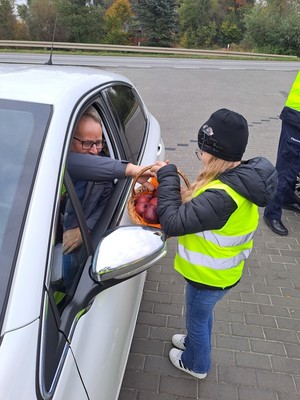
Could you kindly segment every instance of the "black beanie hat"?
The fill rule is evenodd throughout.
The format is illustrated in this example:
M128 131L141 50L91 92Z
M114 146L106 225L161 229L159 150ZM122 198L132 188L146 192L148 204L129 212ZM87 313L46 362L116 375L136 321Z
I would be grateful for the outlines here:
M209 153L218 158L228 161L240 161L245 151L247 145L249 132L248 131L248 125L246 119L240 114L227 109L220 109L212 114L210 117L200 129L198 133L198 142L199 148L205 152Z

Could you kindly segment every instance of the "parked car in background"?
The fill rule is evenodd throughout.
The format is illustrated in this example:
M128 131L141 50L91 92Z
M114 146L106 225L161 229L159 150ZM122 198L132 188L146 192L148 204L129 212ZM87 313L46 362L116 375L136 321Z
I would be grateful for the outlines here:
M71 140L79 117L92 104L101 116L109 157L124 159L136 164L149 165L166 157L158 122L149 112L132 83L125 77L98 69L44 65L1 64L0 69L0 274L0 398L7 400L51 399L64 400L112 400L118 397L134 331L145 279L146 269L166 253L165 235L158 229L131 225L126 206L131 191L132 179L116 179L109 203L92 231L88 232L76 192L66 169ZM62 240L60 227L62 194L67 195L72 204L82 233L83 243L80 249L79 268L71 288L63 287L59 275L63 262Z

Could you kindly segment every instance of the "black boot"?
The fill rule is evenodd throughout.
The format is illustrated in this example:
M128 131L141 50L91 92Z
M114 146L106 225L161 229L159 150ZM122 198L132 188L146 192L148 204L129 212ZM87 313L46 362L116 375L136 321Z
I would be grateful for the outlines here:
M270 219L265 216L264 215L264 219L267 224L273 232L279 235L284 236L288 235L288 230L281 221L281 220Z

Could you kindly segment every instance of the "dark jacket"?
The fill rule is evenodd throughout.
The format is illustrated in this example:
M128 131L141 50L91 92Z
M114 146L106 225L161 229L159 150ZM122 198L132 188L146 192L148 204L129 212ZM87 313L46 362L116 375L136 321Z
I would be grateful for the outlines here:
M236 204L233 200L224 190L210 189L186 203L181 202L180 185L180 181L175 165L169 164L158 170L157 178L159 183L158 190L158 213L161 226L167 235L172 236L177 236L209 230L222 228L236 208ZM273 165L266 159L262 157L257 157L247 161L243 162L238 166L225 172L218 176L218 179L232 188L241 195L260 207L266 206L276 193L277 181L277 174Z
M300 137L300 112L298 111L285 106L281 112L280 117L281 120L286 124L290 125L294 127L293 133L298 137Z
M74 183L81 180L91 181L95 181L112 180L120 178L125 178L125 172L126 166L128 162L124 161L116 160L109 157L97 156L94 155L71 152L68 157L68 162L67 169L71 178Z
M127 162L123 161L115 160L109 157L71 152L69 155L67 169L72 180L83 210L88 228L92 230L96 222L103 211L112 192L115 179L125 178L125 171ZM75 217L73 208L69 202L66 209L66 216L64 222L64 230L74 228L78 226L76 217Z

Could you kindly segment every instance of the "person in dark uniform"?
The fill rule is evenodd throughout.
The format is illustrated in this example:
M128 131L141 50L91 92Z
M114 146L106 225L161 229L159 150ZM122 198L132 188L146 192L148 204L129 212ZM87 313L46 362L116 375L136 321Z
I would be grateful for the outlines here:
M280 115L282 121L282 125L277 154L276 169L278 173L278 185L276 194L274 198L264 210L264 220L274 233L283 236L288 235L288 230L281 221L282 209L287 209L295 212L300 213L300 201L298 197L295 193L296 180L300 170L300 70L291 88L291 89L284 107Z

